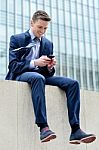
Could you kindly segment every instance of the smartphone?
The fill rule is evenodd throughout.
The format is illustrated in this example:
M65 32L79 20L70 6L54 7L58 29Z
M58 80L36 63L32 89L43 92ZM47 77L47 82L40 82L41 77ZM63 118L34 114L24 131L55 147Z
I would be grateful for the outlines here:
M49 55L46 57L49 57L51 59L55 57L54 55Z

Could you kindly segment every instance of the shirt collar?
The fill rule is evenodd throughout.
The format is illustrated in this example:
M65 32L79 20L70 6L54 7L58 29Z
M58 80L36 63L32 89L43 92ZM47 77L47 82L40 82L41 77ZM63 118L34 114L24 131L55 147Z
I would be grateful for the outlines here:
M35 37L35 36L32 31L30 27L29 31L32 41ZM41 42L41 37L39 39Z

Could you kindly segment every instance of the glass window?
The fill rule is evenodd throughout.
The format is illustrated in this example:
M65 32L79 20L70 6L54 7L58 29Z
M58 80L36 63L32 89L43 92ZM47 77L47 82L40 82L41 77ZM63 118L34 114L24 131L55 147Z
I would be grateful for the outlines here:
M63 9L64 7L62 6L64 6L63 2L65 2L63 0L59 1L61 0L58 0L58 7L59 9Z
M89 86L92 91L93 89L93 73L90 69L89 71Z
M83 14L84 16L88 16L88 6L84 5L83 6Z
M89 22L88 17L84 17L84 29L85 31L89 31Z
M6 49L6 42L2 40L2 42L0 38L0 40L0 74L3 75L6 73L6 56L7 58Z
M50 6L50 0L44 0L44 4L48 6Z
M38 4L37 7L38 10L43 10L44 9L44 5Z
M89 15L92 19L94 16L94 8L93 7L89 7Z
M8 16L9 16L8 19L8 24L9 26L13 26L14 28L14 23L15 19L14 21L15 18L14 13L9 13Z
M91 43L97 44L96 43L96 34L91 32ZM98 38L98 40L99 40L99 39Z
M99 19L99 9L95 9L95 17L98 21Z
M84 41L84 34L83 30L78 30L78 34L79 38L78 36L79 41Z
M68 54L72 54L72 45L71 47L72 43L71 39L68 39L67 37L66 42L66 47L67 45L66 52Z
M70 27L66 27L66 38L71 38L72 34L71 36L71 28Z
M36 10L36 3L31 3L31 18Z
M36 3L37 0L30 0L35 3Z
M70 26L71 25L70 22L70 13L68 12L66 12L65 17L65 24L66 26Z
M91 58L91 57L90 44L89 43L85 43L86 49L86 58Z
M6 0L2 0L4 1L0 0L0 10L2 10L6 11Z
M80 57L84 57L85 56L85 52L84 43L83 42L79 42L79 49Z
M16 27L21 28L22 28L22 24L23 18L21 15L17 15L16 18Z
M95 0L89 0L89 1L88 5L91 6L93 6Z
M55 50L53 50L56 55L56 51L57 53L59 49L58 42L59 44L58 36L55 36L54 34L53 38L53 42L54 46L53 49Z
M83 26L82 15L78 15L78 29L83 29Z
M6 26L2 25L0 25L0 41L6 41Z
M90 37L89 32L86 31L85 34L85 42L90 42Z
M95 27L94 22L95 22L94 18L90 18L90 28L91 32L95 32Z
M82 0L82 3L86 5L87 5L87 0Z
M96 20L96 33L98 33L99 35L99 20Z
M28 29L30 25L30 18L28 17L24 17L24 25L26 29Z
M58 35L58 24L52 24L52 34L54 35Z
M60 42L60 52L65 53L65 39L62 37L59 38Z
M14 13L14 9L16 8L14 8L15 4L14 6L14 0L10 0L8 4L8 6L9 12L10 12Z
M14 34L14 30L13 26L9 26L8 29L8 40L10 40L10 37Z
M51 0L52 9L53 7L56 8L57 6L57 1L55 0Z
M62 71L63 75L63 76L67 76L67 72L66 61L66 54L63 53L62 56L62 69L63 73Z
M81 81L80 72L80 68L76 68L76 80L79 81L79 85L81 86ZM76 60L77 60L77 59L76 58ZM79 64L79 63L78 62L78 64Z
M83 69L83 85L84 89L87 89L87 73L86 75L87 71L86 69Z
M1 56L0 59L0 74L5 74L6 72L6 57L5 56Z
M16 28L16 30L15 34L21 33L22 31L22 29L20 28ZM26 31L28 29L23 30Z
M71 13L76 13L77 9L76 11L76 3L75 2L71 2Z
M97 45L97 49L98 57L97 55L99 61L99 33L98 35L98 40Z
M77 0L77 2L80 3L82 3L82 0ZM76 1L76 0L73 0L75 1Z
M82 12L82 4L77 3L77 14L80 14L81 16Z
M7 22L6 17L6 12L4 11L0 11L0 24L5 25L6 25L6 20Z
M29 1L28 0L24 0L23 3L23 8L24 14L25 16L29 16L30 9L29 6Z
M69 76L70 78L74 78L74 68L71 64L71 66L69 66ZM69 61L70 63L70 60Z
M97 70L95 73L96 84L96 88L98 92L99 90L99 72Z
M53 23L57 23L57 17L58 19L57 10L54 8L52 8L52 21Z
M78 41L77 40L73 40L73 54L74 56L78 56Z
M72 28L72 36L74 40L77 40L78 38L78 32L77 28Z
M17 14L21 14L22 12L22 0L17 0L16 3L16 10Z
M96 44L92 44L92 57L95 61L97 59L96 46Z
M59 25L59 36L64 37L65 35L64 25Z
M94 0L94 4L95 8L98 8L99 10L99 0Z
M44 3L43 0L37 0L38 5L39 4L43 4Z
M46 34L46 37L50 40L52 40L51 34L47 33L49 34Z
M65 11L70 11L70 1L65 1L64 5L65 3Z
M45 6L45 10L50 16L50 12L51 8L49 6Z
M63 24L64 26L64 15L63 10L59 10L59 24Z
M71 14L72 27L77 28L77 15L75 14Z

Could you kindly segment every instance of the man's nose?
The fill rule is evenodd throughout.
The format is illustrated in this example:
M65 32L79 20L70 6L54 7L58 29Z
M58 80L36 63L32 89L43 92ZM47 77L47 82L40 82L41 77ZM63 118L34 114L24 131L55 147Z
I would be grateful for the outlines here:
M44 29L41 29L41 30L42 35L45 31Z

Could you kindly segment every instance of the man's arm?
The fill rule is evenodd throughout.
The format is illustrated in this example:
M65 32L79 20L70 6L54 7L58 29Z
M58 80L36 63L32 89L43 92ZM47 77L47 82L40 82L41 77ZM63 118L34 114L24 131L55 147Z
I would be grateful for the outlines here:
M11 36L10 41L9 56L9 70L12 72L17 74L21 74L21 73L26 71L29 70L30 61L26 60L27 59L21 60L21 57L25 52L24 48L22 51L14 51L15 48L16 50L19 46L17 41L15 37L13 36Z

